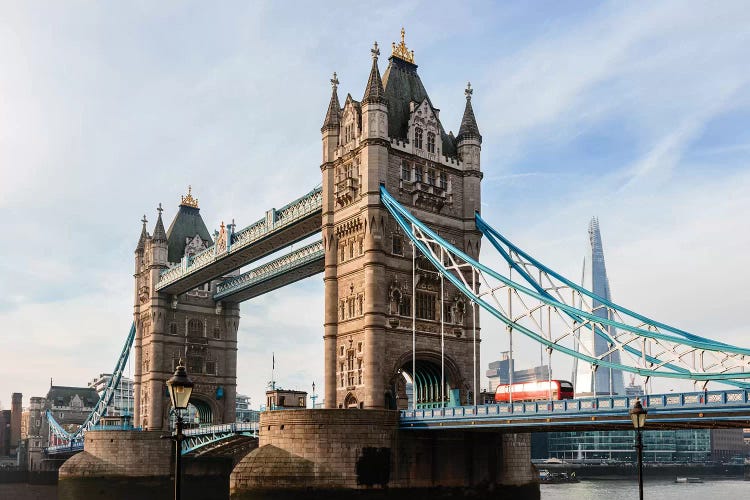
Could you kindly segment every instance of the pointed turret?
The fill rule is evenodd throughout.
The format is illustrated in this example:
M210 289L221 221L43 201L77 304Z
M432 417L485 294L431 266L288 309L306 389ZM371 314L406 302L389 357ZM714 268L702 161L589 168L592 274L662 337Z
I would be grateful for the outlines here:
M471 103L473 91L469 82L465 91L466 99L466 104L464 113L458 133L457 138L459 142L465 139L476 139L481 144L482 139L476 120Z
M144 250L146 241L149 237L146 227L147 221L145 213L142 220L142 230L135 252L138 253L142 253Z
M157 210L158 212L158 216L153 235L153 242L161 241L166 242L167 240L167 236L164 227L162 219L162 212L163 210L160 202Z
M370 74L364 95L362 101L363 104L382 104L386 102L382 81L377 62L380 53L377 42L374 42L373 50L371 50L373 62Z
M337 129L340 125L340 118L341 110L337 93L337 87L339 83L336 73L334 71L333 77L330 81L332 85L332 93L328 108L321 131L322 132L328 129Z

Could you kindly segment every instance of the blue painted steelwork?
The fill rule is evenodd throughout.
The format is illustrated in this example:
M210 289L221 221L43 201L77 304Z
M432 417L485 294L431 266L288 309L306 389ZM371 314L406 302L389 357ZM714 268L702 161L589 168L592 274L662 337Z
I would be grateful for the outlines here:
M638 398L649 411L649 419L663 423L691 423L714 424L720 422L750 422L750 391L739 389L734 390L660 394L637 397L617 396L534 402L521 402L447 408L404 410L400 411L400 428L405 429L415 429L434 428L447 429L471 426L500 428L527 425L538 427L540 432L545 432L561 426L601 427L602 425L625 424L632 426L628 412Z
M646 377L657 376L705 381L716 380L743 386L747 383L737 380L750 378L750 349L732 346L693 335L675 335L630 325L600 317L557 300L541 286L531 289L515 282L475 260L440 237L405 209L381 186L381 200L408 237L433 266L462 293L511 328L552 349L582 360L596 366L624 370ZM585 327L593 328L623 351L635 356L634 366L606 360L607 353L597 357L579 352L574 348L563 345L549 333L548 338L541 333L541 326L531 314L543 307L562 313L575 321L574 326L561 334L560 338L575 337L576 330ZM523 305L523 300L534 299L541 305L511 319L504 311L495 293L501 289L515 293ZM603 325L608 325L632 334L625 342L611 336ZM472 273L477 279L476 283L488 287L489 291L472 290L472 280L467 280L466 273ZM675 365L686 364L685 354L692 354L693 362L698 354L700 366L684 367ZM717 371L705 370L704 359L714 354L718 361L712 359L710 367L718 366ZM539 331L534 331L528 323L536 323ZM517 263L510 264L520 272L521 268ZM489 280L500 283L494 287ZM495 306L488 301L493 299Z
M317 241L253 269L238 276L227 279L217 286L217 291L213 298L217 301L252 287L260 283L290 272L312 262L324 259L323 241Z
M61 455L76 453L82 451L84 447L84 443L83 438L79 440L72 441L67 444L52 446L48 447L44 449L44 453L48 456Z
M134 322L131 327L122 350L116 364L109 381L99 400L84 422L73 432L66 431L55 419L50 410L47 410L46 415L49 425L50 430L53 434L66 443L81 441L85 432L98 425L99 421L106 413L107 408L114 396L127 363L131 347L132 347L136 330Z
M229 241L225 249L220 249L215 244L193 256L185 258L181 263L161 272L156 290L160 290L188 275L225 257L233 254L243 249L265 237L294 223L308 218L320 212L322 207L322 187L316 189L279 209L273 209L267 212L265 217L239 231L234 232L233 225L229 235Z
M258 438L259 428L258 422L250 422L248 423L237 423L218 425L214 425L185 430L184 433L185 438L182 442L182 454L184 455L202 448L209 445L217 443L237 435L241 435Z

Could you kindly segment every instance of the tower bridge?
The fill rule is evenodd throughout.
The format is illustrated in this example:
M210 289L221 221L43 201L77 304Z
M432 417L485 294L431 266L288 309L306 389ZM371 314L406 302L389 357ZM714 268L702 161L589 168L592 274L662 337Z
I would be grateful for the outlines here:
M231 480L234 493L304 486L343 490L378 485L414 491L436 486L455 488L456 495L489 484L522 497L539 498L527 433L560 426L620 426L631 402L625 397L602 397L594 387L592 400L477 406L481 338L480 309L502 321L510 338L522 336L546 347L549 356L570 355L581 365L629 371L647 379L660 376L704 382L722 381L733 387L714 401L693 402L691 394L645 400L650 408L662 401L663 423L746 425L750 420L750 349L713 341L647 318L571 282L533 258L481 218L481 136L472 105L473 88L466 86L464 112L456 134L447 131L418 74L413 51L406 47L403 29L381 78L379 66L380 47L373 45L370 73L360 101L348 93L341 104L337 74L331 80L331 95L322 126L321 186L239 230L233 220L210 235L201 216L198 201L189 188L167 230L160 209L151 233L145 217L136 249L133 326L112 379L118 380L132 344L134 355L134 421L142 440L94 429L103 411L97 409L74 434L51 426L60 438L85 449L62 466L61 477L69 486L83 480L85 465L114 452L107 440L124 439L122 450L162 450L157 434L169 429L170 410L164 384L182 358L195 385L191 401L208 427L191 432L194 445L215 447L239 434L257 436L259 447L236 465ZM326 409L264 412L257 430L233 427L236 390L239 303L322 272L325 296L323 337ZM496 262L478 262L483 237L499 256ZM606 350L582 351L583 338L596 337ZM275 257L291 245L318 235L320 239ZM280 476L269 464L282 464L291 476ZM240 270L265 258L273 259L244 272ZM133 465L134 475L152 473ZM156 476L169 468L154 467Z

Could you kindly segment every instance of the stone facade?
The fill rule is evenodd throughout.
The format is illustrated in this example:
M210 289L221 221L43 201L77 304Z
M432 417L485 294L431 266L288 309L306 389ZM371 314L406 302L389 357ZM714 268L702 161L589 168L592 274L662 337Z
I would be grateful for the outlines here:
M475 331L469 303L446 281L442 286L438 275L425 258L416 255L416 294L412 282L412 246L380 201L381 184L420 219L472 257L478 257L481 237L474 224L474 212L480 210L480 139L470 104L471 90L467 90L467 108L457 138L445 132L439 118L439 110L432 105L417 74L413 58L403 59L409 51L393 52L382 81L377 63L378 47L373 48L373 64L365 95L360 103L349 95L340 109L337 92L338 81L334 74L333 92L322 131L323 151L323 213L322 230L325 252L325 402L327 408L405 408L407 401L405 372L412 380L412 307L416 312L416 344L417 372L441 372L441 327L445 337L445 389L436 391L437 397L457 403L470 402L480 368L474 364L474 330L479 344L478 317ZM438 402L434 397L421 403Z
M211 243L199 213L196 200L189 194L183 201L169 231L165 233L160 209L153 236L147 233L145 220L135 256L135 276L134 319L136 326L136 336L134 346L134 425L149 429L165 429L169 424L170 403L165 383L173 374L180 359L184 361L189 375L195 384L191 402L197 409L201 423L232 423L235 417L237 329L239 321L239 305L232 303L215 302L213 298L217 280L178 296L173 296L156 291L154 286L158 281L160 272L171 265L181 265L167 260L170 254L180 254L183 259L203 250Z
M514 492L517 498L538 498L537 473L530 462L530 438L528 434L501 434L497 432L449 431L398 431L398 412L386 410L369 410L359 411L322 409L266 412L261 415L259 447L240 461L230 476L230 490L233 498L249 498L274 493L281 498L295 498L295 492L315 493L321 498L351 498L353 490L380 490L388 488L388 498L421 498L430 490L439 488L444 498L500 498Z

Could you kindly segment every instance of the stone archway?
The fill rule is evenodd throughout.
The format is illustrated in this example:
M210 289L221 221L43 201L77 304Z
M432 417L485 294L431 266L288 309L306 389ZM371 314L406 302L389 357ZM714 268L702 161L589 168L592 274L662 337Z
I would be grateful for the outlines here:
M358 402L356 398L352 393L348 393L344 401L344 408L350 408L352 409L359 408Z
M438 408L444 406L459 406L466 398L466 394L462 394L463 380L453 360L446 356L444 360L444 378L445 386L441 388L443 375L441 371L441 360L440 353L428 352L418 352L416 356L416 372L413 376L412 356L410 352L398 359L394 369L394 374L389 383L390 390L386 393L391 395L390 401L386 397L386 406L393 409L403 410L413 408Z

